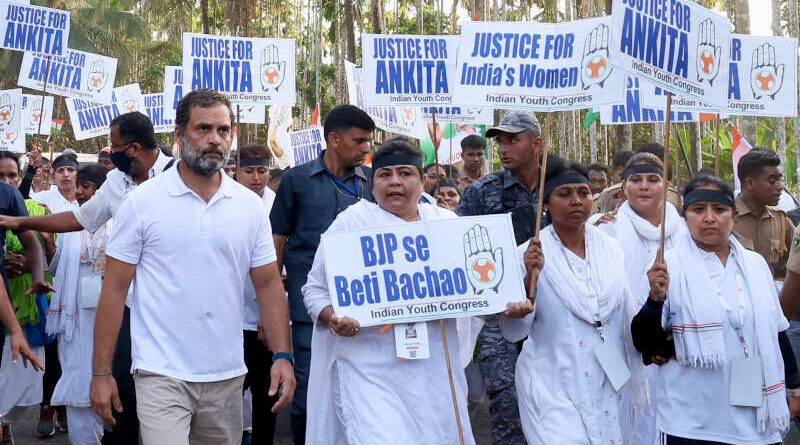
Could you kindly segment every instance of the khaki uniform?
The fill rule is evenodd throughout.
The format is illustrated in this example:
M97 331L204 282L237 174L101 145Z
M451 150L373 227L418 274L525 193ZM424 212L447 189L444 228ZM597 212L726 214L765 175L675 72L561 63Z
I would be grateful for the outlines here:
M463 194L464 190L465 190L476 180L481 178L474 179L470 178L466 172L462 167L459 171L459 177L456 183L458 187L459 193Z
M782 210L768 205L760 217L756 217L747 206L740 195L735 200L736 221L734 227L734 233L745 247L758 253L766 260L775 280L783 280L786 275L787 262L792 243L792 239L795 227Z
M604 213L612 211L616 208L619 202L622 183L618 183L603 190L593 202L593 213ZM678 190L674 187L669 187L667 195L667 200L673 204L679 212L682 210L682 198Z
M789 271L793 272L796 274L800 275L800 226L795 228L792 238L790 247L790 251L786 268L788 272Z

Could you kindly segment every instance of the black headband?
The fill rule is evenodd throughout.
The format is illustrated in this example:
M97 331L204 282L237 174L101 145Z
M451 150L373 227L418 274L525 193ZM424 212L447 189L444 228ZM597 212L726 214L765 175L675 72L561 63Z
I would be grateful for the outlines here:
M422 159L421 155L398 151L391 153L373 159L372 169L373 173L382 168L401 165L409 165L415 167L420 170L422 169Z
M262 158L246 158L239 160L239 167L263 166L269 166L269 162L268 159Z
M80 169L77 174L76 181L81 182L91 182L95 184L96 188L100 188L100 186L105 182L106 176L100 174L96 174L90 170Z
M98 153L98 158L111 158L111 154L110 152L102 151Z
M657 174L663 178L664 174L663 169L657 165L647 164L637 164L627 167L622 176L626 181L628 177L635 174Z
M734 207L734 202L732 198L729 194L719 190L711 189L695 189L688 193L684 197L683 209L684 213L689 206L690 205L697 202L712 202L728 206L732 208Z
M555 177L546 181L544 191L544 199L546 200L554 190L561 186L569 184L584 184L588 185L588 179L583 174L576 172L569 172Z
M71 159L62 159L56 162L55 162L53 166L53 170L54 172L58 170L59 168L67 166L71 166L77 169L79 164L75 161Z

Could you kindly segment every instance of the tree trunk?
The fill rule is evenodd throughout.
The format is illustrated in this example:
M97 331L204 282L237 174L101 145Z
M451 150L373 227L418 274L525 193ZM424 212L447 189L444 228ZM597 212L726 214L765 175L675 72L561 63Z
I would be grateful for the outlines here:
M201 10L202 32L205 34L209 34L209 23L208 4L208 0L200 0Z
M355 21L353 0L344 0L344 24L340 22L340 26L343 26L346 42L344 57L351 62L357 63L356 58L355 29Z
M457 14L458 0L452 0L452 4L450 14L450 34L457 34Z
M700 122L689 123L690 149L690 158L689 162L695 164L691 166L690 173L697 173L702 167L702 130Z
M632 129L631 125L618 125L614 127L615 135L614 152L625 150L632 151Z
M371 5L372 22L373 28L373 32L377 34L386 34L386 27L384 11L384 0L372 0Z

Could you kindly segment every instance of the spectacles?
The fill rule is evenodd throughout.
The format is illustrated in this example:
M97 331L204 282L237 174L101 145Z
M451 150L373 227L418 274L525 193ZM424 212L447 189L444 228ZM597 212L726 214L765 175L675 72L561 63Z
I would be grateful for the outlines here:
M132 141L122 145L112 145L108 148L110 148L112 152L123 152L127 150L133 143L135 143L136 142ZM124 148L120 151L118 151L119 148Z

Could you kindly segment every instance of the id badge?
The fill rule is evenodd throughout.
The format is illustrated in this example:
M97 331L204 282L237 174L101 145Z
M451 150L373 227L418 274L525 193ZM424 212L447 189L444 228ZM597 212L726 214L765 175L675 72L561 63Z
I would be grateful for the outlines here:
M761 357L747 357L739 356L731 359L730 398L730 404L734 406L755 407L760 407L763 402L763 378L761 361Z
M417 323L400 323L394 325L394 329L397 358L407 360L426 359L430 358L429 342L426 322L421 322Z
M79 304L82 309L92 309L97 307L100 297L102 286L102 276L88 276L81 278L80 287Z
M605 374L616 392L630 379L631 375L630 371L624 358L620 351L610 342L603 341L594 351L597 358Z

